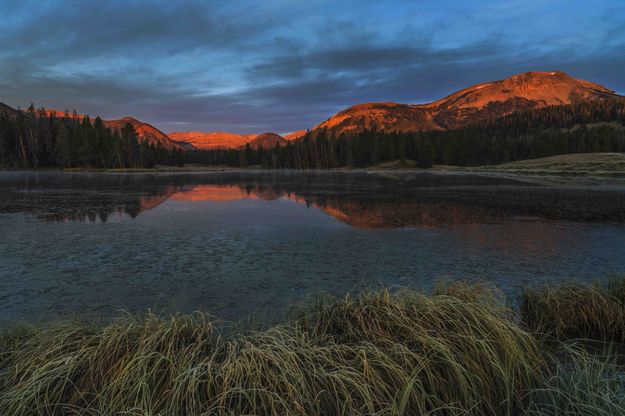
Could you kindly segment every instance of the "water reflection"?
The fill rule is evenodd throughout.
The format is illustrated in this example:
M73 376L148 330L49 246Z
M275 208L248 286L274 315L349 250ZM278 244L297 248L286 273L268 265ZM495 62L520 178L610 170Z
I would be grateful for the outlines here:
M621 189L579 189L569 186L538 186L534 183L514 179L472 175L426 174L410 174L328 173L231 172L203 174L156 174L136 175L120 174L0 173L0 187L3 197L0 203L0 212L33 214L42 220L106 222L112 214L125 215L134 218L144 212L155 209L167 201L187 203L207 202L224 203L252 199L267 201L285 199L320 210L344 223L359 228L435 227L452 224L493 223L512 217L533 217L554 220L625 222L625 192Z
M0 319L40 319L86 313L109 316L122 309L191 312L201 308L226 319L240 319L259 309L278 313L321 292L338 295L381 286L407 286L427 289L438 279L491 279L507 293L517 293L521 285L548 283L571 278L587 280L607 278L625 272L625 190L619 185L543 184L536 181L464 175L430 174L376 174L343 172L281 173L255 172L124 175L118 174L0 173Z

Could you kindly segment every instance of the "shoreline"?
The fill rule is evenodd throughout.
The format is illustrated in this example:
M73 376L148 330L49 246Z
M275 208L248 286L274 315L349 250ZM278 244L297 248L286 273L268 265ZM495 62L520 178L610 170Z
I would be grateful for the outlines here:
M530 177L541 177L552 176L557 177L606 178L625 178L625 154L615 153L585 153L560 155L537 159L530 159L490 166L450 166L436 165L427 169L415 167L412 161L402 164L398 161L391 161L368 167L357 168L345 167L326 169L313 169L307 170L264 168L260 166L240 167L217 165L195 165L175 166L161 165L149 168L107 169L77 168L66 169L52 168L25 169L0 167L0 171L9 172L29 171L40 172L93 173L130 174L159 173L218 173L241 172L299 172L303 173L316 172L376 173L421 174L464 174L493 176Z

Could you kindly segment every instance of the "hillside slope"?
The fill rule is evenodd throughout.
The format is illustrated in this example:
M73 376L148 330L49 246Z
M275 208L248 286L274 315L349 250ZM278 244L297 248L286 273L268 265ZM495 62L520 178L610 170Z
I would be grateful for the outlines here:
M133 126L140 140L145 141L152 145L164 147L169 150L180 148L180 146L172 140L164 133L150 124L140 121L132 117L125 117L118 120L104 120L105 126L113 130L121 130L127 123Z

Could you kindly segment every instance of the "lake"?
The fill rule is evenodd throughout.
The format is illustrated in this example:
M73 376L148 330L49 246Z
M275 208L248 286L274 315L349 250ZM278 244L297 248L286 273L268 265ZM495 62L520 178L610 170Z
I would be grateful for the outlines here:
M142 312L150 309L159 313L206 311L227 320L239 320L255 312L274 317L292 306L305 304L321 294L337 295L382 287L431 289L437 281L463 280L490 280L506 292L517 294L522 286L570 280L605 280L625 273L625 180L500 176L460 173L235 171L231 172L120 174L106 173L0 172L0 318L3 322L48 320L76 315L114 316L121 311Z

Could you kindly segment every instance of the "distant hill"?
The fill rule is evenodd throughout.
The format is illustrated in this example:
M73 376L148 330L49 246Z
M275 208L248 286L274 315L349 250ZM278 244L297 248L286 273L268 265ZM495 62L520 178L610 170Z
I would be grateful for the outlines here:
M118 131L122 129L126 124L130 124L135 128L139 141L145 141L152 145L160 146L168 150L179 149L183 148L179 144L172 140L164 133L155 127L147 123L138 120L132 117L123 117L125 118L114 120L103 120L103 123L107 128ZM36 110L39 115L42 111L46 116L67 117L75 117L81 120L89 116L68 111L61 111L47 108L42 110ZM94 117L89 117L92 122Z
M104 123L108 128L115 130L121 130L127 123L133 126L140 140L145 141L152 145L164 147L169 150L180 148L180 145L170 139L167 135L148 123L142 122L132 117L125 117L118 120L105 120Z
M286 142L299 139L306 134L307 130L300 130L281 136L275 133L249 134L240 134L228 132L172 132L168 136L182 146L191 146L195 149L209 150L214 149L233 149L240 148L249 143L251 147L256 148L260 147L261 145L265 148L272 147L277 143L283 146Z
M516 75L502 80L478 84L454 93L444 98L431 103L414 105L389 102L358 104L340 112L313 128L313 136L323 131L332 135L356 133L366 130L391 131L425 131L454 129L483 120L503 116L517 111L556 105L563 105L620 97L613 91L594 83L574 78L561 71L550 72L529 72Z
M268 149L273 147L277 144L281 146L286 144L289 142L285 138L275 133L270 132L266 132L259 135L249 142L250 148L257 149L263 147L264 149Z
M227 132L174 132L167 135L173 140L180 144L185 143L192 146L197 149L209 150L207 149L234 148L241 147L258 136L255 134L239 134Z

